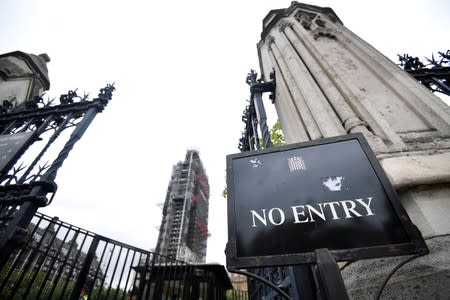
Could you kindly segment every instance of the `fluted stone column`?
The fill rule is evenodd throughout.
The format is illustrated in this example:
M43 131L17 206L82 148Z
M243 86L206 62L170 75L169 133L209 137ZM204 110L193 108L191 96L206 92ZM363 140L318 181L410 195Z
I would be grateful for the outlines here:
M276 80L275 105L287 143L305 141L357 132L363 133L399 193L401 200L412 220L420 229L432 252L427 256L414 260L395 274L383 293L383 298L398 297L408 299L420 298L425 295L450 296L450 242L447 236L450 232L450 107L370 45L346 28L332 9L293 2L289 8L271 11L263 21L263 31L257 47L263 79L268 80L270 72L275 71ZM368 260L352 263L342 271L350 295L356 299L371 299L391 269L405 258L388 258L381 260Z

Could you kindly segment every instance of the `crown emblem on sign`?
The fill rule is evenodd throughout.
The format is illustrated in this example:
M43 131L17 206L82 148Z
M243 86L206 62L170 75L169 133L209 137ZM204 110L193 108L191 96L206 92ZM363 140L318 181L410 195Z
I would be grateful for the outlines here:
M305 170L307 169L304 161L302 157L298 156L294 156L290 158L288 158L288 164L290 172L297 171Z

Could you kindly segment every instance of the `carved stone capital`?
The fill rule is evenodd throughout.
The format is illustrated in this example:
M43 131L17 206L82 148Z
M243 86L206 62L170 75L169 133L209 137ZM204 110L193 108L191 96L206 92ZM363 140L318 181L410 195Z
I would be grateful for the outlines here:
M313 20L317 17L317 13L308 12L308 11L299 10L296 15L295 18L302 26L304 28L307 30L311 30L311 28Z
M337 30L329 28L317 27L315 29L311 31L315 40L316 40L321 37L326 37L332 39L336 39L337 35Z
M291 21L283 20L281 21L280 21L278 25L279 29L280 32L284 32L284 30L288 27L292 27L293 25L293 23Z
M265 40L266 43L270 50L272 44L275 42L275 38L273 36L269 35L268 35Z

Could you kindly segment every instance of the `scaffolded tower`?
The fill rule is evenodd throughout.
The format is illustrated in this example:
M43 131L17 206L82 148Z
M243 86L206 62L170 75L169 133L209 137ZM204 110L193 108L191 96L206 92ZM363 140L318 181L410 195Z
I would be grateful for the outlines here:
M184 160L177 163L173 168L163 208L163 215L160 228L159 236L155 252L190 263L204 263L206 255L208 232L208 219L209 187L208 180L197 150L188 150Z

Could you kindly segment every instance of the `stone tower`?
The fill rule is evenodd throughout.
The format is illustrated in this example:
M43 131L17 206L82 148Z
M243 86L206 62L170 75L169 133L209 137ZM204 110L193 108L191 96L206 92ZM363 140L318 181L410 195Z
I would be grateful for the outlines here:
M413 260L398 270L383 291L383 297L424 298L443 297L450 295L450 258L448 254L450 246L450 127L450 109L446 104L370 45L346 28L332 9L293 2L289 8L270 11L263 21L263 31L257 48L263 80L270 81L270 73L274 71L276 80L275 103L286 141L290 143L306 141L358 132L363 133L397 191L402 202L413 222L420 230L430 249L431 254ZM342 272L350 296L354 298L372 299L391 270L405 259L405 257L359 261L350 264Z

